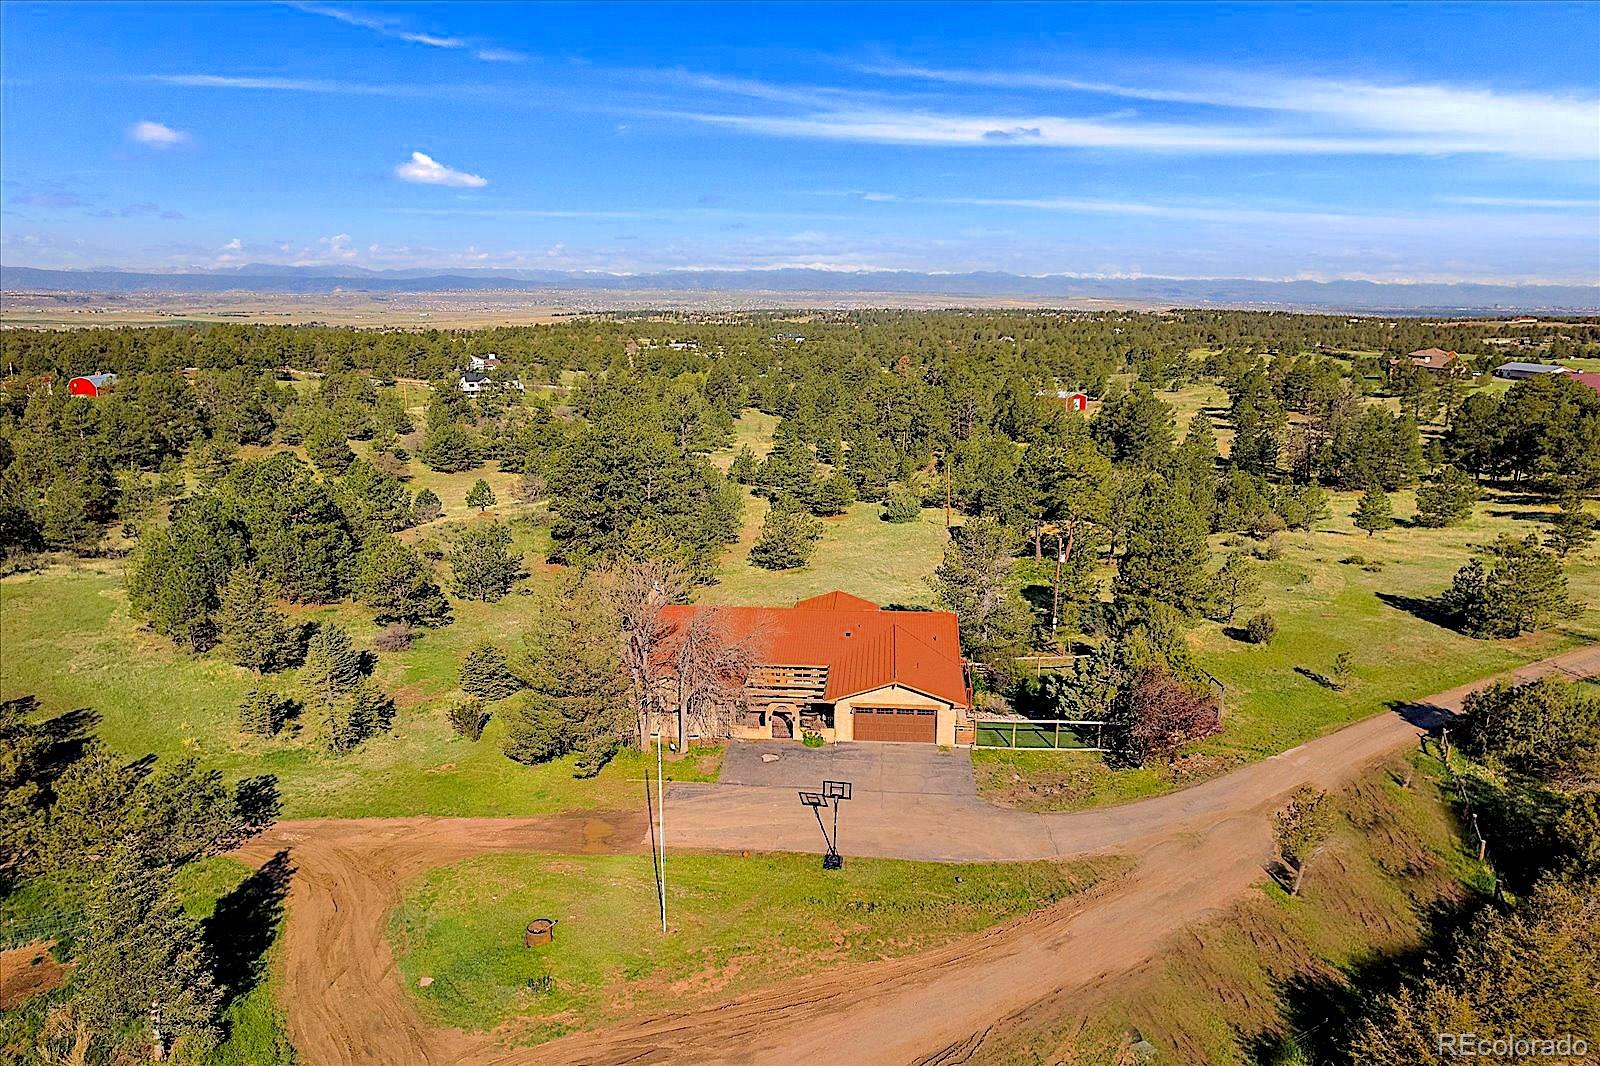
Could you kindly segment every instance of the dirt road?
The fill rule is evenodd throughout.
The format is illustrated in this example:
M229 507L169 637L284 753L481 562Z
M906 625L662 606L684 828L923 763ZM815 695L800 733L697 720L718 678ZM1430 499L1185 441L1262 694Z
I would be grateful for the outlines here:
M848 852L909 858L1024 859L1118 851L1139 855L1138 868L1118 883L979 935L917 956L841 970L799 985L763 991L711 1009L642 1021L524 1049L500 1048L489 1036L425 1027L401 985L386 937L386 922L406 883L431 867L492 850L643 850L644 814L578 814L540 819L410 819L281 823L241 853L261 862L285 848L297 868L285 936L286 1000L291 1037L307 1064L404 1063L606 1063L710 1062L959 1063L980 1046L989 1025L1037 1001L1130 968L1149 957L1166 935L1230 903L1259 879L1270 852L1268 814L1282 795L1305 782L1335 787L1384 756L1416 743L1420 723L1453 709L1482 682L1442 693L1400 714L1372 718L1188 791L1118 807L1071 814L1030 814L994 808L978 801L868 802L849 808ZM675 785L669 804L668 840L676 847L813 851L820 845L789 790ZM1600 646L1592 646L1516 671L1518 676L1600 676Z

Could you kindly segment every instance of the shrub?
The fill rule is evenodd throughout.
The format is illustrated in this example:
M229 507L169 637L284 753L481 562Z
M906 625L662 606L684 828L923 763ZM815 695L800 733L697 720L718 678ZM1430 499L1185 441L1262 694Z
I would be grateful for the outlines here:
M490 716L485 710L482 700L472 697L453 700L447 710L447 717L453 731L456 735L475 742L481 737Z
M1254 557L1263 561L1273 561L1279 559L1282 554L1282 548L1275 539L1270 539L1258 544L1251 550Z
M1245 634L1250 643L1263 645L1270 644L1276 635L1276 624L1274 616L1269 612L1262 611L1256 614L1247 620L1245 627Z
M921 512L921 501L914 493L904 488L898 487L891 491L883 507L882 520L892 523L908 523L917 520Z
M415 632L409 624L400 622L386 627L377 634L373 642L374 648L380 651L389 652L403 651L409 648L415 639Z
M443 510L439 497L430 489L424 488L417 495L413 504L413 514L416 522L420 524L433 521L442 516Z
M804 746L810 748L819 748L824 746L826 742L821 734L815 731L809 730L804 730L802 741Z
M459 675L461 688L470 695L491 700L501 699L511 695L521 689L522 683L510 669L508 658L503 650L489 642L483 642L472 648L464 659Z
M247 693L239 708L239 729L244 733L263 736L275 735L287 717L288 703L285 697L269 689L257 688Z

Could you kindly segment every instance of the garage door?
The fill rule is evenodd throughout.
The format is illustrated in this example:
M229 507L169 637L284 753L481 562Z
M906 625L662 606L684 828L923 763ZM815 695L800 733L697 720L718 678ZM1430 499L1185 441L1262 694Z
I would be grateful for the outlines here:
M855 708L853 715L854 739L858 741L915 742L932 743L936 741L937 710L931 709L885 708Z

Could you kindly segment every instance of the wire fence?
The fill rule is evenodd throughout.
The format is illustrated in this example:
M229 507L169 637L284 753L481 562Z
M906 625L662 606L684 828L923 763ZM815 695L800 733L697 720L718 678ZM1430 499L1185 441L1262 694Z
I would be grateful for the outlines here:
M1027 719L1017 718L979 718L974 722L976 748L987 749L1104 751L1104 722L1093 720Z

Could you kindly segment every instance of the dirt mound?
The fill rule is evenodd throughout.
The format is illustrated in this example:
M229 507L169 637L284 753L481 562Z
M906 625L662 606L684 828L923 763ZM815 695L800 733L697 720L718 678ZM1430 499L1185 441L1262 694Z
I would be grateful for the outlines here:
M55 941L41 941L0 952L0 1010L11 1010L60 986L66 979L72 967L55 962L49 952Z

